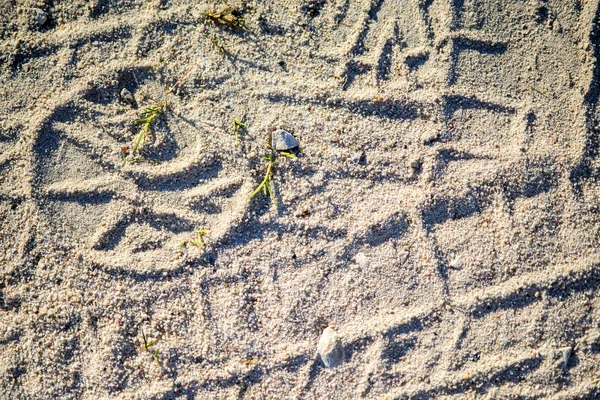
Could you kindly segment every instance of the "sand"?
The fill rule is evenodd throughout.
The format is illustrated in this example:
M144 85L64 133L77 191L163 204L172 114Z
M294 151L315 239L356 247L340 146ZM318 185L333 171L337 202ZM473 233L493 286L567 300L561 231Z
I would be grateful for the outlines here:
M600 126L600 7L597 1L569 0L492 1L412 0L289 0L229 2L244 20L246 32L207 22L203 13L227 10L226 3L184 0L5 0L0 3L0 399L587 399L600 398L600 199L598 145ZM343 344L343 363L327 369L316 350L324 328L332 327ZM271 151L266 144L275 129L285 129L300 142L293 158ZM142 126L136 123L144 109L166 104L134 154L133 147ZM260 184L271 162L273 195L248 196ZM121 95L125 88L135 97L134 105Z

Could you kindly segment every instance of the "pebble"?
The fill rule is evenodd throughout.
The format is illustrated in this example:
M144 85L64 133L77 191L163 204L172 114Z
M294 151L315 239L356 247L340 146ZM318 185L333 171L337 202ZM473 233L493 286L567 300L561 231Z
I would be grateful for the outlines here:
M340 365L344 360L345 355L343 345L341 340L334 329L327 327L322 334L317 347L318 352L324 364L327 368L334 368Z
M434 142L439 138L439 132L435 131L427 131L422 133L420 138L423 145L430 145Z
M422 167L423 163L422 159L418 158L415 158L411 160L409 164L411 169L415 170L416 171L420 170Z
M122 100L133 107L135 107L137 103L136 102L135 98L131 92L126 88L123 88L120 93L120 96Z
M570 358L572 353L573 348L569 346L570 347L566 347L558 349L558 353L560 354L562 363L562 370L566 370Z
M367 256L363 253L357 253L354 258L354 260L357 264L359 266L362 268L366 268L369 267L370 263L370 261Z
M351 154L350 158L353 163L358 164L365 164L366 162L366 156L364 152L355 152Z
M298 147L299 145L298 141L289 133L280 129L275 131L272 135L272 146L274 150L280 151L284 151L292 149Z
M47 13L42 10L38 8L34 8L36 9L33 9L33 20L36 25L41 26L45 24L48 18L48 17Z
M409 252L405 250L401 250L398 254L398 260L399 264L405 264L409 257Z

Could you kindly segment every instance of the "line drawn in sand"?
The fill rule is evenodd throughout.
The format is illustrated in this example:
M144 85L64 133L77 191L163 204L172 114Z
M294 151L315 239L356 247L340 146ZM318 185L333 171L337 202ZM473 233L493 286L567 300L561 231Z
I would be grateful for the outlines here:
M359 27L347 53L349 58L343 61L341 91L349 93L342 101L331 101L326 93L310 98L270 92L264 96L268 101L307 104L390 120L425 120L429 115L409 111L433 108L439 119L436 135L421 141L425 155L422 171L416 181L404 181L387 200L405 205L401 219L409 222L408 229L403 226L401 235L413 234L416 242L429 248L430 258L443 286L440 310L455 310L456 331L449 333L457 352L470 330L470 316L463 317L461 294L451 290L451 254L440 244L436 232L446 225L481 214L491 208L497 208L509 223L517 204L536 197L547 198L555 190L572 191L568 179L556 166L562 163L571 164L575 161L572 155L552 154L547 147L535 145L535 131L543 129L538 124L536 113L544 108L534 100L518 102L514 98L488 99L469 87L468 74L460 69L461 57L496 57L500 59L509 51L509 43L476 29L461 29L468 17L461 15L463 2L416 1L399 3L380 0L353 4L366 5L364 20L351 24ZM457 382L455 392L447 383L432 384L430 389L418 391L409 388L403 393L426 397L441 393L451 395L463 392L484 382L509 382L513 373L522 376L536 372L545 357L533 352L522 357L507 358L499 364L504 366L464 378L468 369L451 374L450 381ZM380 339L356 338L358 353L374 352L381 355L363 378L362 394L368 396L375 376L388 376L383 360L403 359L416 346L411 331L423 329L423 321L412 324L409 320L407 331L399 334L397 344L390 336ZM420 91L419 97L412 98L411 93L387 101L398 105L377 110L377 102L352 98L360 95L361 89L380 86L384 80L406 80L404 87ZM303 368L306 379L299 384L305 394L309 390L320 369L317 360ZM451 20L434 27L430 10L441 5L451 10ZM421 19L412 19L414 26L402 25L400 16L393 12L403 7L412 7ZM399 57L404 66L395 75L389 58L394 45L404 52ZM451 351L431 364L436 368L451 370L453 364ZM470 120L486 121L485 131L467 130L462 126ZM457 183L456 172L472 169L467 179ZM593 175L586 160L579 169L579 181L582 174ZM360 250L355 248L343 253L341 264L349 263L351 254ZM435 78L424 79L418 70L427 68ZM350 242L349 246L364 245L370 242L361 239ZM592 87L585 98L597 97L597 88ZM494 289L502 284L482 282L483 287ZM597 134L594 130L587 141L590 149ZM587 263L583 273L594 271L593 263ZM434 318L428 320L432 327L439 326L439 321ZM496 271L495 275L507 279L505 271ZM468 144L470 152L461 147L461 142ZM378 330L368 337L380 337ZM324 276L321 285L326 285L328 277ZM441 196L441 191L455 194ZM367 107L356 107L359 101ZM347 353L353 354L352 346Z
M420 149L424 154L417 180L408 180L397 190L411 194L409 198L420 198L419 202L408 205L405 217L417 230L418 241L429 247L432 261L444 286L444 295L449 302L448 269L449 261L437 244L435 228L450 221L477 215L498 202L503 209L510 210L515 199L533 197L547 192L559 185L559 177L553 166L554 158L530 145L535 116L531 109L510 98L485 98L485 89L476 94L468 84L468 74L460 69L461 57L499 58L507 53L508 43L478 29L461 29L467 19L462 15L463 3L427 1L398 2L378 0L352 3L352 7L364 7L362 20L352 23L356 28L346 54L341 60L343 67L341 92L353 93L335 98L325 93L309 97L270 92L262 96L270 102L291 104L308 104L358 115L397 121L427 121L433 118L438 121L433 135L420 138ZM381 86L383 81L405 81L406 94L375 100L360 97L363 87ZM441 21L432 15L434 8L439 14L448 9L451 19ZM455 179L457 171L467 174L469 181L457 186ZM485 128L465 128L466 124L472 125L473 120L485 121ZM395 54L396 70L391 67L392 46L400 50ZM440 196L441 188L453 189L454 195ZM392 196L393 201L403 202L402 195Z
M420 106L431 107L440 115L438 134L422 142L425 151L422 170L414 181L401 182L394 201L412 197L403 214L394 214L382 219L379 231L355 238L353 245L379 246L399 235L414 235L416 244L425 244L444 288L440 303L425 309L410 308L405 319L376 315L358 334L347 336L349 357L374 356L360 373L360 392L367 396L377 394L377 380L410 378L402 368L406 360L418 360L426 346L420 341L429 334L447 339L444 349L448 354L432 354L428 359L430 369L450 371L447 381L433 381L424 386L397 388L398 396L430 397L438 395L454 395L470 390L485 390L512 383L515 377L533 377L548 358L533 351L513 352L482 359L460 350L469 346L469 334L478 320L489 319L487 327L493 327L493 317L503 318L503 311L523 312L544 301L533 294L547 286L549 297L559 297L561 285L570 294L587 290L586 281L598 282L595 263L586 264L579 278L566 274L554 274L537 281L535 275L514 277L502 285L487 286L479 299L452 291L449 257L436 234L446 225L471 217L499 204L509 215L515 202L546 194L561 185L561 178L552 168L556 160L531 151L530 156L523 154L532 125L531 111L505 100L486 99L463 90L461 83L466 76L460 72L460 58L464 51L499 57L510 48L508 44L482 36L476 31L457 31L463 18L450 22L447 28L450 33L437 38L428 10L441 4L433 1L405 2L423 14L422 43L413 49L401 22L389 29L395 36L383 40L382 51L371 58L370 46L354 46L363 63L381 83L394 79L393 67L382 55L406 39L404 78L414 87L421 85L433 94L416 99L390 100L386 110L378 110L376 102L353 101L336 105L315 98L304 101L318 106L365 116L376 115L394 120L424 120L428 116L419 112ZM67 102L52 112L36 140L36 165L40 185L35 190L35 197L45 218L51 219L67 239L83 238L84 257L108 265L124 265L126 271L156 270L173 261L169 249L200 227L209 226L217 241L244 215L247 195L253 188L242 179L220 177L226 167L210 156L202 158L193 150L178 156L177 143L164 142L162 148L168 153L163 166L137 166L123 170L102 156L116 147L117 141L102 135L102 129L77 120L73 103ZM460 143L487 139L461 129L468 118L488 121L499 126L490 136L512 128L522 132L523 140L505 144L494 154L465 150ZM298 371L307 378L298 385L309 391L313 380L318 379L319 368L310 362L311 352L307 351L273 363L273 367L255 366L239 377L257 382L272 373L285 370ZM454 185L453 175L462 165L480 166L466 185L453 196L439 197L439 189ZM205 380L187 383L190 391L230 385L236 380L236 376L217 382ZM430 66L441 71L435 84L420 79L419 70ZM382 14L392 2L369 2L377 6L369 15L370 21L383 20ZM233 209L220 231L210 224L210 217L221 221L223 209ZM367 43L377 32L386 30L369 21L370 30L362 35ZM222 285L225 280L241 279L233 274L222 279L206 280L207 287ZM72 165L79 165L80 171L70 171L75 178L65 180L61 173ZM365 72L348 84L347 92L361 86ZM67 207L76 207L80 220L67 220ZM454 323L453 329L443 330L439 327L448 319ZM91 112L103 112L102 108L88 103ZM402 113L404 104L411 105L412 112ZM86 129L96 129L97 135L83 134ZM352 254L352 248L342 260L346 263ZM457 353L463 358L458 361L451 359ZM597 383L583 382L592 389Z
M39 173L36 198L44 214L67 240L79 243L82 253L95 263L112 267L120 266L133 271L169 270L199 258L189 254L182 256L182 250L177 250L181 242L193 237L200 227L211 226L207 244L221 241L244 215L247 208L246 194L251 191L252 183L232 174L225 176L223 162L215 156L200 151L200 143L184 146L190 140L179 130L166 125L168 133L148 146L148 150L163 158L159 164L144 163L121 168L118 161L102 155L112 153L121 146L119 141L106 133L106 127L96 127L94 115L103 115L108 105L93 103L93 95L98 89L85 92L77 106L69 102L58 108L49 116L36 141L35 150ZM118 127L127 116L113 116L110 131L119 131ZM72 213L79 217L67 217Z

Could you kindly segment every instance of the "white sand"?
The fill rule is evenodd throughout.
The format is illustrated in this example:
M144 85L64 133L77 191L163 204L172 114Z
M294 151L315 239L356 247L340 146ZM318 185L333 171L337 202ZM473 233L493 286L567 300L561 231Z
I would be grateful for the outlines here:
M240 8L249 32L236 32L203 22L203 12L225 10L225 3L184 0L3 0L0 7L0 399L174 399L525 398L600 398L600 232L598 136L600 123L600 6L593 0L506 1L394 0L279 0L229 4ZM268 136L277 128L291 132L301 144L295 160L278 155L273 170L274 201L261 193L247 201L265 174ZM154 106L178 80L182 79L167 97L168 106L140 147L141 162L122 163L122 149L131 151L141 126L135 124L144 108ZM336 368L326 369L316 352L321 332L333 326L344 343L345 362ZM232 119L242 119L248 126L236 147ZM138 109L118 98L124 87L134 94ZM203 228L206 247L191 244ZM224 56L211 46L211 37L226 49Z

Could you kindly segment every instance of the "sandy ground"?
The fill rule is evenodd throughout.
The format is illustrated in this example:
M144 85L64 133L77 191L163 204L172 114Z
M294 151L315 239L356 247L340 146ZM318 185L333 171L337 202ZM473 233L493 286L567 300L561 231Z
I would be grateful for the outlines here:
M597 1L571 0L279 0L230 3L247 27L244 31L208 22L202 13L226 11L225 3L185 0L1 0L0 5L0 399L541 399L600 399L600 232L599 185L600 7ZM316 350L324 328L332 327L342 340L345 359L337 368L326 368ZM270 132L282 128L300 141L293 160L266 147ZM166 103L135 152L133 146L142 126L135 122L146 108ZM265 155L272 155L272 199L262 193L247 199L269 168ZM236 146L234 118L245 123ZM129 103L123 89L135 96Z

